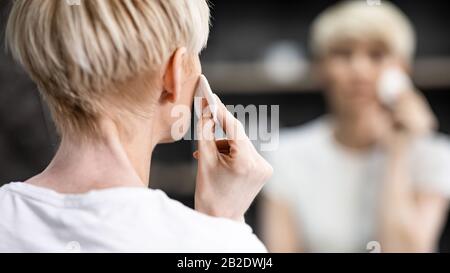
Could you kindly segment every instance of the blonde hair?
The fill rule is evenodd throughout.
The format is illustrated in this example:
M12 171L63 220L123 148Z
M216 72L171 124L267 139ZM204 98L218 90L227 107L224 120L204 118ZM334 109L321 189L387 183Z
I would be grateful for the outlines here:
M310 45L312 53L317 57L321 57L328 53L331 47L337 42L354 39L358 40L365 39L375 39L380 40L386 44L393 54L401 57L409 64L414 57L416 46L416 35L412 24L403 12L395 6L387 1L380 2L380 5L369 5L367 1L359 0L351 0L342 2L330 7L320 14L313 23L311 31L311 41Z
M133 80L146 80L150 83L150 78L160 71L177 48L185 46L192 54L198 54L207 43L209 32L209 9L207 0L79 0L79 5L72 5L78 1L48 0L15 0L9 19L6 32L7 45L17 61L21 63L37 85L42 95L47 101L60 133L69 132L88 132L95 133L99 130L97 122L100 116L111 111L110 106L104 102L113 97L120 102L118 109L125 107L126 102L132 102L134 107L147 96L142 90L123 90L124 85Z

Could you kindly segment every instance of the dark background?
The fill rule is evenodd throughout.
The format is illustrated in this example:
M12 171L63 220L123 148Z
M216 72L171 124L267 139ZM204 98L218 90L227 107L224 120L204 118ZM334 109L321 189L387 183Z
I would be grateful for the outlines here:
M302 82L284 85L260 82L251 69L245 82L241 80L234 81L232 74L227 74L229 70L220 70L224 64L232 68L245 64L256 67L264 60L267 50L276 43L288 41L298 49L306 63L308 52L307 48L308 30L314 17L327 6L336 1L316 0L307 1L289 0L217 0L212 2L212 29L208 47L202 54L205 73L210 79L212 85L221 87L218 91L225 104L249 104L280 105L280 119L283 127L300 125L325 113L325 103L319 91L312 86ZM36 174L44 169L50 160L57 146L57 138L42 106L35 86L23 71L11 59L4 50L4 28L11 0L0 0L0 185L12 181L22 181ZM440 132L450 133L450 51L450 40L449 35L450 17L447 1L403 1L394 1L412 20L416 28L419 40L417 68L415 78L419 87L429 100L441 124ZM151 173L151 187L164 189L171 196L190 206L193 204L193 190L195 183L195 163L192 159L193 143L186 141L156 147ZM257 201L249 212L248 219L258 233ZM441 241L441 251L450 252L450 233L446 230ZM225 82L219 78L226 78Z

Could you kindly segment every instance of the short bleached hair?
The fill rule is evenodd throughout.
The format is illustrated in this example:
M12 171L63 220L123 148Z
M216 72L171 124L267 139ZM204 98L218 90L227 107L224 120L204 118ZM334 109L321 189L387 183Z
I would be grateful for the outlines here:
M414 57L416 48L416 35L412 24L405 14L399 9L391 3L387 1L380 1L380 5L369 5L367 0L350 0L339 3L328 8L318 16L312 25L311 31L310 48L314 56L319 58L325 56L336 43L351 40L362 40L379 41L383 42L394 55L401 57L407 64L411 63Z
M15 0L10 15L6 32L7 45L15 59L20 62L36 84L48 104L60 133L69 132L73 133L84 132L96 133L99 129L98 121L101 116L111 112L113 104L105 103L115 101L118 108L137 108L137 103L147 96L144 90L134 90L125 85L131 81L144 79L150 83L152 75L156 76L178 47L186 47L192 54L198 54L206 45L209 33L209 21L210 13L207 0L54 0Z

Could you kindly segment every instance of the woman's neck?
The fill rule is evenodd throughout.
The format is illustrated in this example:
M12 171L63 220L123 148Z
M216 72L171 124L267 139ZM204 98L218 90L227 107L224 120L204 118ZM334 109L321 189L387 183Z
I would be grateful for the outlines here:
M61 143L57 152L49 166L40 174L25 182L39 186L49 188L61 193L84 193L93 190L97 190L115 187L148 187L149 183L150 169L152 152L157 143L157 139L152 139L152 126L147 122L142 126L143 130L135 130L133 135L126 138L121 135L115 124L111 121L102 121L101 128L102 131L101 138L94 141L80 143L67 137L62 137Z
M365 151L371 148L376 144L379 133L380 125L378 124L378 114L371 111L363 114L347 115L335 115L334 126L334 136L339 143L348 148L359 151Z

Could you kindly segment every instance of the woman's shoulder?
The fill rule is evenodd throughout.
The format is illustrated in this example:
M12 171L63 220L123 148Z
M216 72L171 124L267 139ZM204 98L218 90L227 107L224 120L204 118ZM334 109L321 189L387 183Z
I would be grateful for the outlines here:
M227 251L236 252L266 252L266 248L256 236L250 226L243 222L239 222L224 218L214 217L204 214L184 205L180 202L170 198L162 190L151 190L152 194L156 195L160 199L161 205L160 210L165 214L164 216L167 227L176 227L175 233L179 231L188 236L187 243L200 246L204 245L205 249L221 252Z
M284 162L288 159L302 160L305 156L307 158L314 154L324 146L329 138L330 132L332 131L330 123L327 117L321 117L300 126L285 128L280 131L279 144L278 148L273 151L265 153L266 157L274 163L280 159Z
M285 146L292 145L311 144L311 142L316 141L321 138L321 136L327 135L330 133L331 129L330 121L328 117L324 116L325 117L320 117L299 126L285 128L280 131L280 144Z
M419 188L436 191L442 193L446 196L450 196L450 139L448 136L441 134L435 134L415 141L412 151L411 158L412 169L413 175Z
M412 156L414 161L426 161L430 164L437 164L438 161L446 165L450 164L450 139L448 135L437 133L415 140L412 147Z

